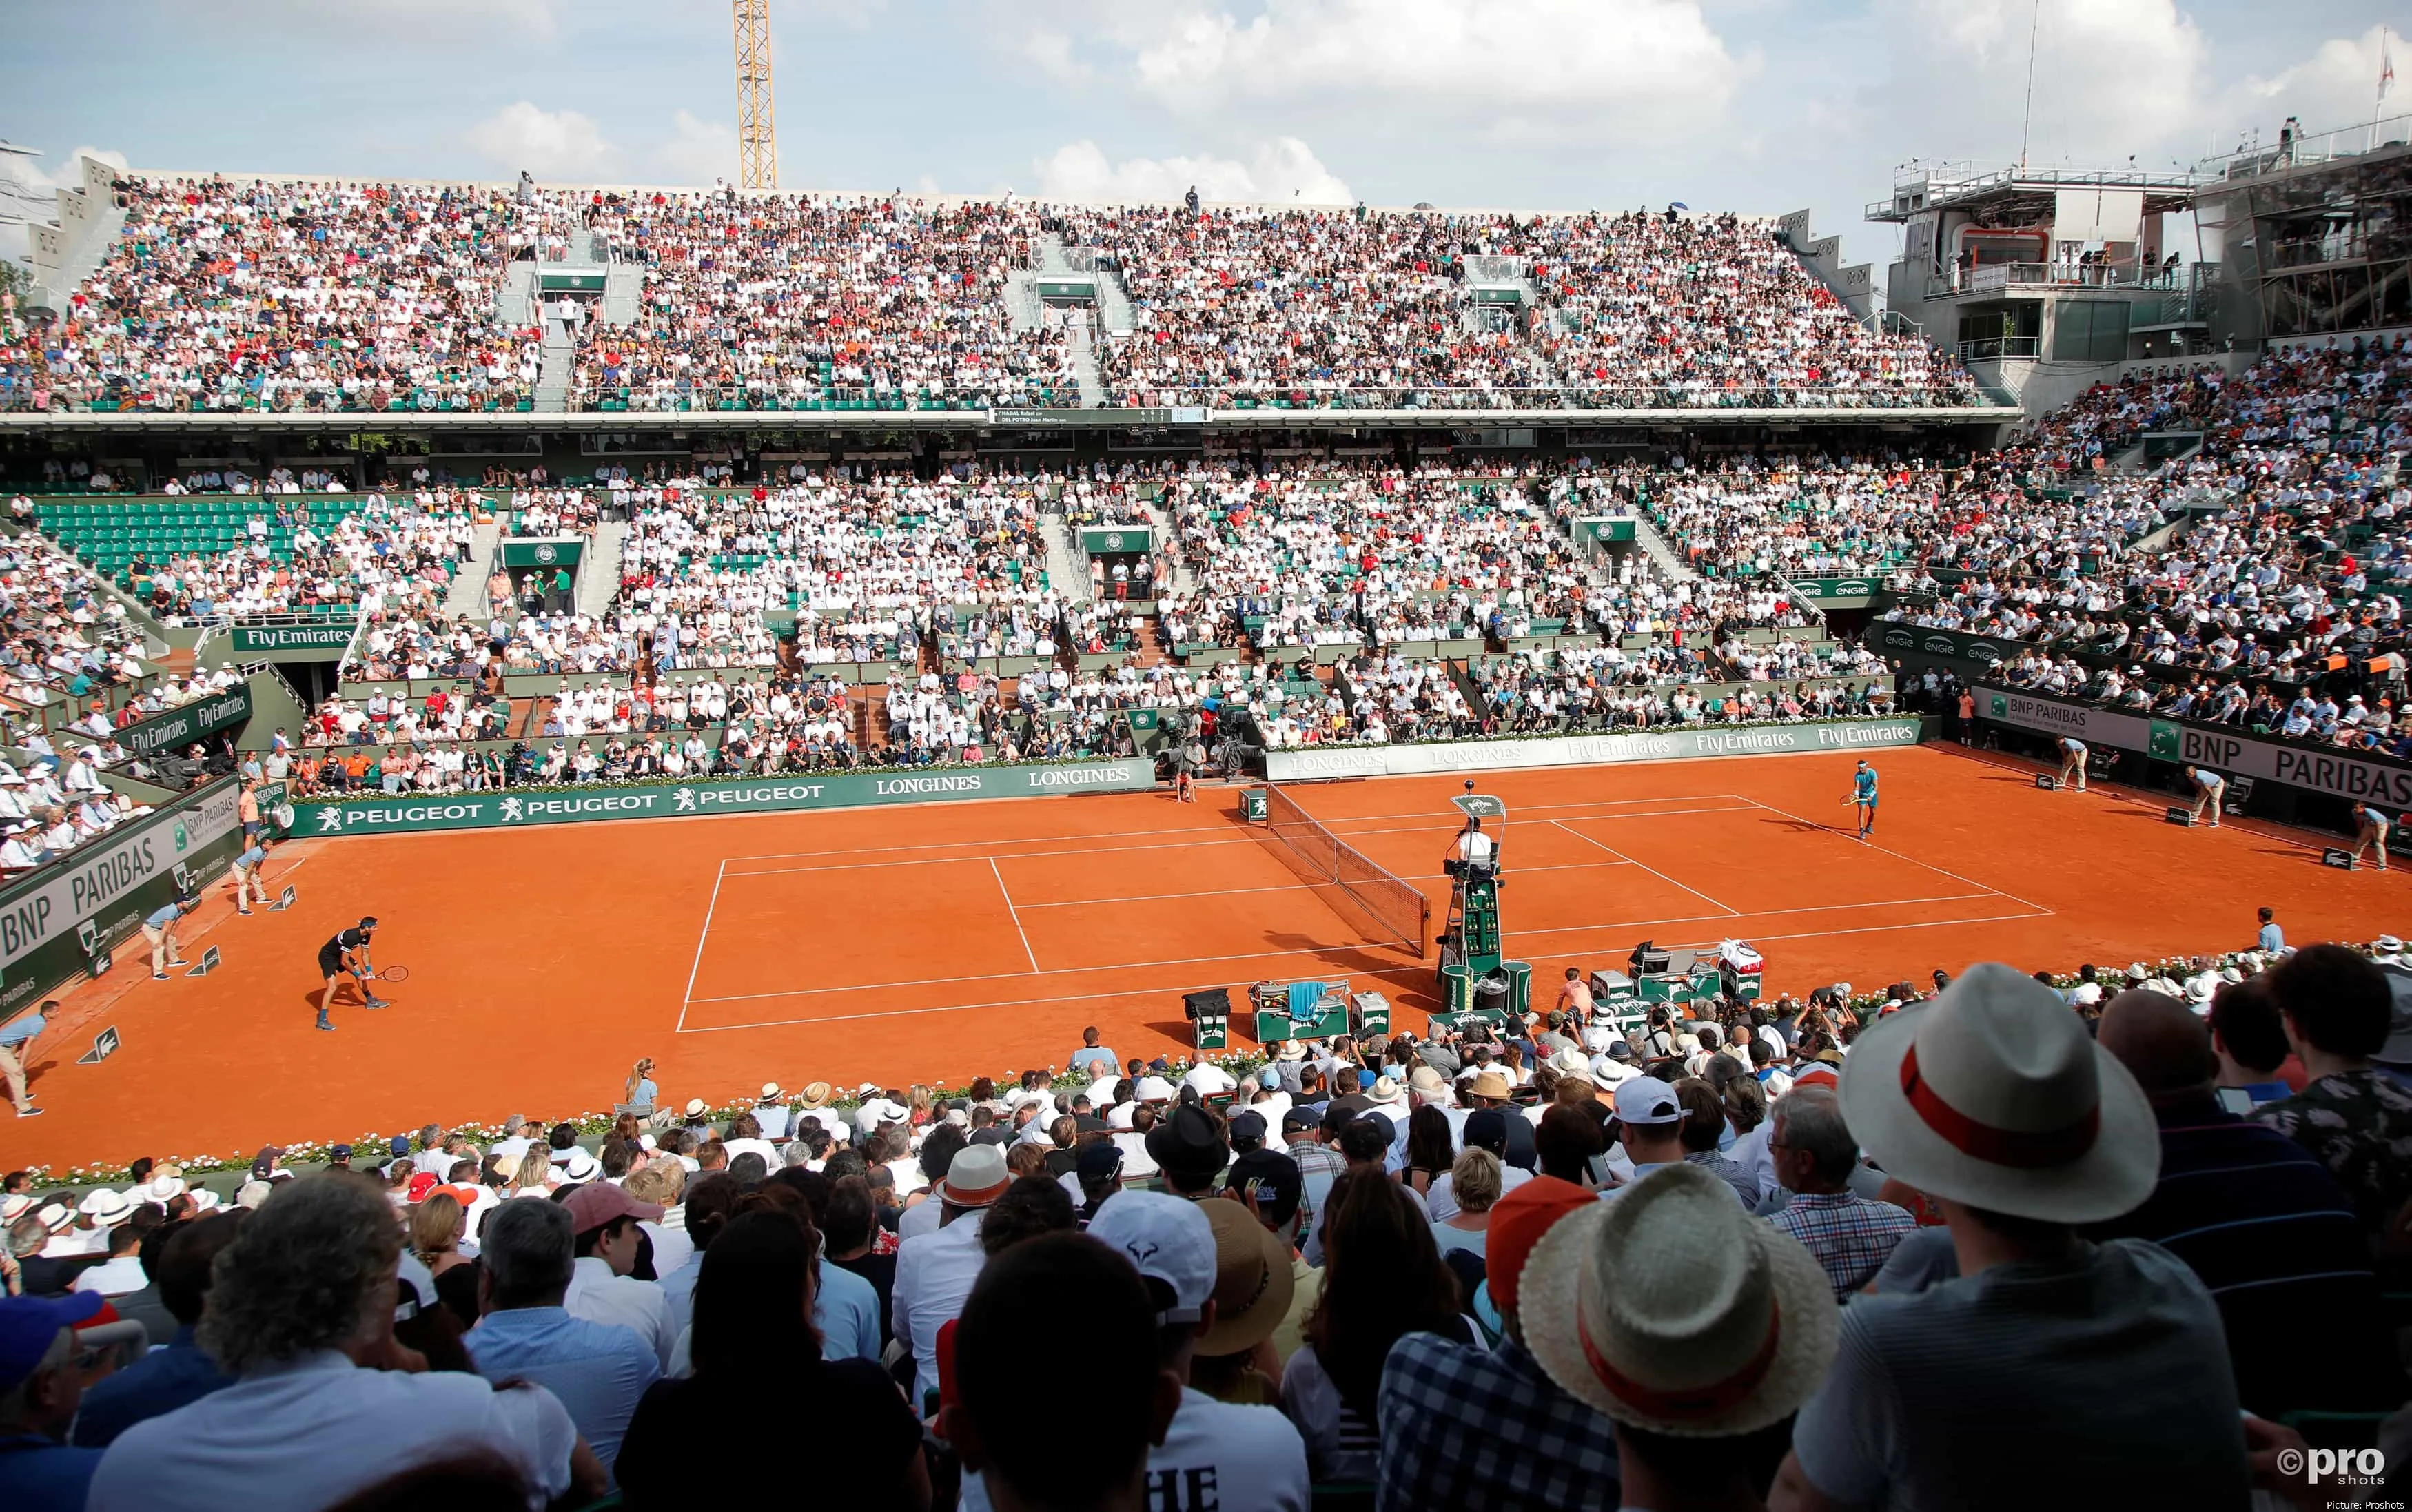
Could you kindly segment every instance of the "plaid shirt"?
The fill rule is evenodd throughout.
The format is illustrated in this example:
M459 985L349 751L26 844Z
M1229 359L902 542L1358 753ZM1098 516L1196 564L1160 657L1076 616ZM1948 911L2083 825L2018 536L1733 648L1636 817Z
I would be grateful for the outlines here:
M1393 1345L1385 1364L1377 1405L1382 1447L1376 1487L1377 1509L1480 1507L1485 1512L1563 1512L1619 1506L1621 1478L1611 1419L1557 1387L1525 1348L1510 1338L1488 1353L1431 1333L1409 1333Z
M1872 1281L1901 1239L1916 1226L1916 1219L1905 1209L1846 1193L1796 1195L1770 1221L1802 1243L1819 1262L1833 1287L1837 1300L1844 1302Z

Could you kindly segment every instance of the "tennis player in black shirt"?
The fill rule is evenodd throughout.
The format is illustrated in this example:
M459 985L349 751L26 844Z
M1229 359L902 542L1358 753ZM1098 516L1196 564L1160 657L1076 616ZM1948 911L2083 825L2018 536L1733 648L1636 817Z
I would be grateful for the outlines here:
M326 982L316 1027L323 1031L334 1029L328 1017L342 976L348 974L358 982L366 1008L374 1009L389 1006L387 1001L376 996L368 985L375 971L370 959L371 939L378 920L374 917L363 917L357 926L341 931L320 948L316 963Z

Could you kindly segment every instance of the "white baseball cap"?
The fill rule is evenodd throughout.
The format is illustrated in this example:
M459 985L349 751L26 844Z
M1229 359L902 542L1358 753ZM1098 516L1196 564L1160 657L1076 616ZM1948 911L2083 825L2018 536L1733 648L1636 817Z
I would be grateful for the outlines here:
M1217 1270L1216 1242L1212 1226L1199 1205L1184 1198L1137 1189L1127 1189L1110 1196L1090 1223L1087 1233L1127 1257L1143 1276L1162 1281L1173 1292L1174 1305L1158 1314L1159 1324L1196 1322L1214 1288Z
M1684 1114L1680 1100L1670 1085L1655 1078L1637 1076L1618 1083L1613 1095L1614 1114L1620 1123L1637 1125L1666 1125L1682 1122Z

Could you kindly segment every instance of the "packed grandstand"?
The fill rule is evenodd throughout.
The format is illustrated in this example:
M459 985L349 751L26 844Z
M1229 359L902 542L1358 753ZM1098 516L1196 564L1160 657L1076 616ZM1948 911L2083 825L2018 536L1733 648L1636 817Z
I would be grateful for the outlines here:
M1993 965L1863 991L1647 1009L1581 973L1498 1026L1326 1035L1179 1063L1052 1043L963 1086L677 1086L637 1065L606 1115L430 1125L339 1144L310 1126L227 1182L211 1160L148 1159L96 1181L21 1168L0 1193L0 1500L12 1506L222 1505L252 1477L295 1506L670 1505L704 1492L793 1496L794 1464L696 1465L731 1402L790 1387L825 1457L804 1478L842 1505L1103 1507L2243 1505L2290 1454L2412 1454L2400 1343L2412 1150L2412 970L2394 938L2349 950L2265 934L2258 950L2035 979ZM2121 372L1984 449L1955 431L1676 432L1646 443L1239 455L761 457L463 465L396 452L339 471L203 459L148 475L72 450L14 466L0 565L0 874L37 879L117 825L221 781L296 800L1125 757L1176 779L1261 774L1269 753L1932 714L1965 741L1979 685L2249 733L2300 749L2412 760L2401 598L2412 575L2412 349L2400 335ZM1755 219L1684 213L1531 216L168 179L129 175L119 240L57 317L0 326L0 410L48 414L528 413L558 350L570 410L617 412L1103 409L1954 410L1988 400L1951 354L1860 321ZM150 737L252 676L230 637L332 627L331 674L264 739ZM1020 307L1014 277L1068 248L1124 286L1132 319L1084 364L1066 329ZM627 318L548 315L522 273L578 257L634 276ZM1905 626L1993 648L1968 681L1905 668L1881 637ZM39 1017L0 1030L19 1112L39 1111L19 1071ZM1838 625L1815 584L1858 580L1865 624ZM1504 316L1471 290L1508 280L1529 295ZM2176 430L2199 442L2147 463L2141 439ZM508 565L505 536L552 553Z

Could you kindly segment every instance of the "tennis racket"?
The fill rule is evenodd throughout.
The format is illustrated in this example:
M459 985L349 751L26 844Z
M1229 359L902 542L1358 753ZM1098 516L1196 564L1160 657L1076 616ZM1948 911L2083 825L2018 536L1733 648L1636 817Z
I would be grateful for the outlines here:
M389 965L370 974L372 978L397 983L404 981L408 978L409 973L407 968L400 965Z

